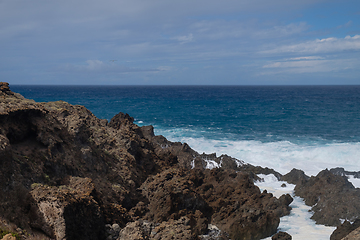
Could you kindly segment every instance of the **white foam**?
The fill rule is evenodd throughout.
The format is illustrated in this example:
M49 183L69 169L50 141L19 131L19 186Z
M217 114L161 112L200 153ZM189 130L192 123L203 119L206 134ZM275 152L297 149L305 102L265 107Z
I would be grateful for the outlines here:
M214 160L210 160L204 159L204 160L206 164L205 168L208 169L218 168L221 167L221 164L219 164L215 161Z
M290 205L292 208L290 215L282 217L280 220L279 229L280 231L284 231L290 234L293 240L301 240L305 239L310 240L328 240L331 234L335 229L335 227L329 227L315 224L315 221L311 220L310 218L312 214L310 211L311 207L305 205L304 201L299 197L295 196L293 191L295 186L282 181L278 181L274 175L257 175L265 180L263 181L254 183L262 190L266 190L274 195L274 196L279 197L283 194L290 194L295 199ZM286 184L286 187L281 187L282 184ZM271 237L265 239L267 240L271 240Z
M353 187L360 188L360 180L359 178L355 178L351 175L349 175L348 177L347 175L349 182L350 182L355 186Z
M310 176L315 176L319 172L327 168L343 167L348 171L360 171L360 143L356 142L348 143L315 144L311 145L303 144L295 144L288 141L269 142L265 143L259 141L249 140L251 141L243 140L238 141L226 140L216 140L203 138L183 137L179 134L179 128L175 131L158 132L155 134L160 134L165 136L171 141L175 141L186 142L195 150L199 152L212 153L216 152L217 155L226 154L230 156L244 161L253 165L272 168L282 174L286 174L294 168L300 169Z
M237 141L229 140L217 140L188 136L197 136L195 131L188 129L174 129L165 131L158 130L154 133L163 135L171 141L178 141L188 143L190 147L199 152L211 153L215 152L218 156L225 154L253 165L272 168L282 174L286 174L294 168L300 169L310 176L316 176L321 170L338 167L342 167L348 171L360 171L360 143L356 142L344 143L328 143L296 144L288 141L268 142L264 143L259 141L249 140L241 140ZM279 230L288 232L292 236L294 240L301 240L305 239L312 240L320 240L324 239L328 240L335 228L317 225L310 218L312 214L309 206L306 206L301 198L295 197L293 191L294 185L285 183L287 187L283 188L280 186L285 182L279 182L273 175L264 176L265 181L256 183L261 189L273 193L274 196L279 197L283 194L288 193L292 195L294 200L291 204L292 210L290 215L282 218L279 226ZM360 187L360 179L355 179L351 176L349 179L355 187Z

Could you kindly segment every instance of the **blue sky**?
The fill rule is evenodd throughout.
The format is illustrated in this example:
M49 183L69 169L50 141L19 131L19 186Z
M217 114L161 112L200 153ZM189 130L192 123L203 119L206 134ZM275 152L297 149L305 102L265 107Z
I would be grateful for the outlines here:
M284 0L173 0L70 0L0 0L0 81L6 81L12 84L52 84L165 85L268 85L317 84L360 84L360 0L304 0L300 1Z

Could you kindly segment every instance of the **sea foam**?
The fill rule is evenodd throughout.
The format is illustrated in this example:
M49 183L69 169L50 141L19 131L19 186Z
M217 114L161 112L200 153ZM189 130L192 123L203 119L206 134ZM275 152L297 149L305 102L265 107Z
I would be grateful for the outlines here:
M290 234L293 240L301 240L305 239L310 240L328 240L331 234L335 229L335 227L329 227L321 225L318 225L312 220L310 218L312 214L310 210L312 207L305 205L304 201L299 197L294 195L294 189L295 185L287 183L283 181L278 181L276 177L272 174L266 175L259 174L258 176L264 180L254 183L259 187L261 191L266 190L271 193L276 197L279 197L284 194L289 194L295 199L290 205L292 208L290 215L280 218L279 231L284 231ZM286 187L281 187L282 183L286 185ZM271 237L265 239L267 240L271 240Z
M294 168L303 170L308 176L315 176L322 170L338 167L342 167L349 171L360 171L360 142L340 143L304 143L300 144L287 141L265 142L250 140L241 140L237 141L229 140L219 140L209 139L202 137L190 137L185 134L182 137L179 133L179 129L166 130L166 131L160 129L155 132L156 134L163 135L171 141L187 142L192 148L200 153L215 153L219 156L225 154L256 166L269 167L283 174L290 172Z

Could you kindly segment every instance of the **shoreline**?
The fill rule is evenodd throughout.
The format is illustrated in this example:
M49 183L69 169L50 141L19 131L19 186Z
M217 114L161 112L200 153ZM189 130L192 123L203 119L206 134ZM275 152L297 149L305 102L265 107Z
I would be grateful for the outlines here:
M163 237L168 236L172 230L182 235L178 239L193 239L208 232L207 228L209 224L215 225L222 231L217 239L259 239L274 235L278 230L280 218L292 212L289 206L293 199L288 193L277 198L266 191L260 191L253 183L259 179L258 174L273 174L279 179L295 184L295 194L304 197L306 204L313 206L318 223L341 226L340 217L354 222L358 212L345 200L356 197L360 199L360 190L351 186L341 171L322 171L316 176L308 177L301 171L295 170L283 175L271 169L251 165L226 155L200 154L194 150L186 143L172 142L160 135L155 136L153 126L140 127L133 123L134 119L127 114L119 113L109 121L97 118L85 107L71 105L63 101L44 103L37 103L11 91L7 83L1 83L1 92L0 119L1 123L0 150L2 171L0 177L2 187L0 201L0 213L13 223L29 231L41 230L46 236L58 239L105 239L106 231L115 231L117 235L115 239L140 233L149 237L154 230ZM350 208L345 218L340 210L335 217L327 216L327 206L333 201L340 201L342 208ZM210 160L222 167L206 170L206 163ZM113 229L104 230L110 224L119 226L119 231ZM79 217L75 213L80 210L84 212ZM130 231L130 225L139 229ZM317 194L321 194L322 199L317 200ZM20 202L21 196L28 197ZM349 173L355 177L357 173ZM336 196L348 197L343 199Z

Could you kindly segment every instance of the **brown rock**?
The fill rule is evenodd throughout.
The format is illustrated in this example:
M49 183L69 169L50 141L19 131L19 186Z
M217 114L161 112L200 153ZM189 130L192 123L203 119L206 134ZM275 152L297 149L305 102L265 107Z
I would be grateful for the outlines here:
M360 219L357 219L352 225L350 222L346 221L342 224L337 227L331 235L330 238L330 240L340 240L342 239L353 231L359 227L360 227Z
M312 207L314 214L312 217L318 224L322 224L330 226L336 226L340 225L340 219L347 219L354 222L360 214L360 189L356 189L344 176L335 175L327 170L322 170L316 177L312 177L308 180L297 184L295 188L295 194L303 198L304 198L306 204Z
M34 202L31 209L32 215L31 223L32 227L40 229L53 238L58 239L103 239L105 235L104 228L104 222L101 214L99 205L95 199L94 186L89 178L76 178L70 177L68 186L52 187L34 184L33 189L30 193Z
M119 113L109 122L97 118L83 106L75 106L62 101L43 103L36 103L8 90L8 85L4 84L0 96L0 215L14 223L27 229L38 228L52 237L72 239L101 239L105 237L104 230L105 223L113 226L116 222L122 229L129 222L149 220L158 226L163 226L161 238L167 239L172 233L181 230L189 240L207 232L209 222L216 224L222 232L231 234L232 239L260 238L275 233L279 221L279 217L289 212L288 204L291 198L284 196L278 200L266 192L261 193L251 180L256 178L255 173L277 173L273 170L249 165L225 155L218 157L214 154L200 154L191 149L186 143L172 143L162 136L154 136L152 127L139 127L133 123L133 118L126 114ZM211 159L229 170L218 169L204 170L206 159ZM195 164L198 169L190 170ZM172 230L171 225L178 226Z
M291 240L292 238L293 237L289 234L285 232L279 231L279 232L275 234L272 238L272 240Z
M125 228L122 229L119 235L118 240L144 240L148 239L157 240L157 239L162 240L170 240L197 239L197 237L193 236L191 229L190 223L190 219L186 217L182 217L177 220L170 219L169 221L165 221L159 224L155 224L145 221L141 221L143 220L132 222L127 224Z
M10 83L4 82L0 82L0 91L5 92L9 92L10 91L9 84Z
M126 227L121 230L119 234L118 240L142 240L149 239L151 232L153 228L153 224L145 221L140 220L140 221L131 222L126 225Z
M214 169L205 171L197 169L189 170L170 169L148 179L141 187L143 193L149 201L149 211L146 215L150 221L161 222L170 219L177 219L182 216L187 216L190 220L193 236L204 234L207 229L207 225L210 220L215 225L225 232L229 233L230 239L259 239L270 236L276 232L281 216L289 214L290 209L288 205L292 202L292 197L284 195L279 199L277 199L267 192L262 193L253 183L247 174L237 172L232 170Z
M360 227L358 227L349 234L343 238L341 239L344 240L356 240L360 239Z
M287 181L289 183L293 184L297 184L305 182L310 178L301 170L296 169L292 169L290 172L283 176L281 178L282 181Z

